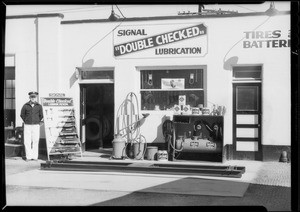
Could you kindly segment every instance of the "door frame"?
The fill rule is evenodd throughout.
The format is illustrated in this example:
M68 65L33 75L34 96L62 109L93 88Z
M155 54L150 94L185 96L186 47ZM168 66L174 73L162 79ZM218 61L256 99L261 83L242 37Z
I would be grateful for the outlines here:
M262 161L262 82L260 81L247 82L243 82L239 81L241 82L233 82L232 85L233 92L232 101L233 105L232 114L233 119L232 123L233 129L233 159L247 158L248 159ZM250 85L254 85L258 86L258 111L242 111L238 112L236 109L236 87L239 86L252 86ZM245 141L256 141L258 145L258 150L256 151L238 151L236 150L237 144L237 128L258 128L258 137L256 138L239 138L238 140L242 142ZM236 116L239 114L257 114L258 116L258 123L256 124L237 124L236 121Z
M79 103L80 107L79 105L80 111L79 109L80 119L79 118L80 127L79 125L80 131L80 138L82 146L82 151L85 151L86 149L86 138L85 134L86 132L85 128L86 110L86 86L85 88L84 84L79 84L79 88L80 94Z
M115 68L113 67L108 66L106 67L76 67L75 76L77 80L78 78L79 92L79 101L80 125L80 137L82 145L82 151L86 151L85 140L85 121L86 110L83 117L82 111L86 109L86 106L82 104L82 97L85 98L87 96L83 97L82 90L81 88L88 84L113 84L114 88L114 103L115 101L115 74ZM101 71L103 72L108 71L112 71L113 73L113 79L82 79L82 75L84 71ZM115 107L114 109L114 116L115 114Z

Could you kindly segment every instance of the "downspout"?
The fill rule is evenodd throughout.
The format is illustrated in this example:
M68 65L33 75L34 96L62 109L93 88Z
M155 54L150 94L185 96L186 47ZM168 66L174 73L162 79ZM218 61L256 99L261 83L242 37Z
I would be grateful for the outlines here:
M39 40L38 25L38 17L37 17L34 22L35 22L36 30L36 90L39 94ZM39 102L39 98L37 98L38 103Z

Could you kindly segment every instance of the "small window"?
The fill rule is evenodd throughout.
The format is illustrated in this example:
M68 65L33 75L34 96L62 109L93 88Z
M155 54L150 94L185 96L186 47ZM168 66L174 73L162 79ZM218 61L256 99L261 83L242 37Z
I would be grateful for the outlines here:
M237 86L236 89L237 98L236 105L237 111L258 111L259 95L258 91L258 87L254 86Z
M4 84L4 106L4 123L5 127L13 125L14 127L15 125L15 67L8 66L10 67L5 67Z
M237 67L233 67L233 79L236 80L261 80L261 66L241 66Z
M114 75L113 71L82 71L81 74L81 79L111 79L113 80L114 78L113 73Z

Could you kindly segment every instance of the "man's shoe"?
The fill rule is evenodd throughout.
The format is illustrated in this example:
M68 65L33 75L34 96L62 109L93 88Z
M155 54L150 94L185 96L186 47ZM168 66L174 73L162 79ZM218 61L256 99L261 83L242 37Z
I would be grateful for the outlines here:
M32 159L30 160L37 161L38 161L38 159Z

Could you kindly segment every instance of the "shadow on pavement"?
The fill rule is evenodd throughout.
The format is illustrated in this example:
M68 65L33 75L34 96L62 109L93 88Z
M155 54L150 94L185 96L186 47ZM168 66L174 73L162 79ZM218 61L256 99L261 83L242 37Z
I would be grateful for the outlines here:
M245 206L248 211L248 206L262 206L269 211L291 211L291 188L287 187L273 186L250 184L243 197L225 196L197 195L192 195L169 193L163 193L147 192L150 188L134 192L130 194L117 198L106 201L101 202L91 205L93 206ZM260 208L255 208L250 211L261 211ZM163 183L160 188L167 187ZM234 210L237 208L233 207L232 209ZM239 207L238 209L241 211Z

